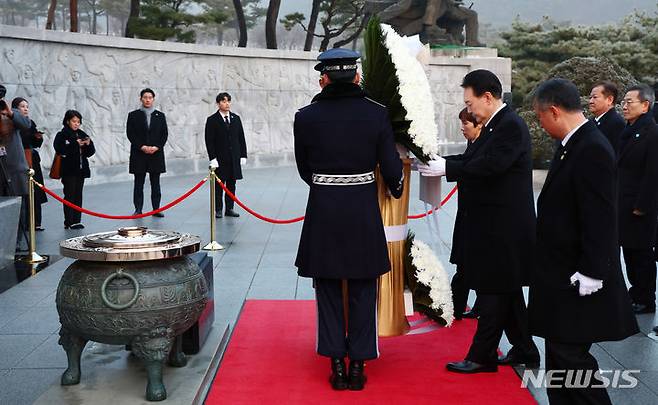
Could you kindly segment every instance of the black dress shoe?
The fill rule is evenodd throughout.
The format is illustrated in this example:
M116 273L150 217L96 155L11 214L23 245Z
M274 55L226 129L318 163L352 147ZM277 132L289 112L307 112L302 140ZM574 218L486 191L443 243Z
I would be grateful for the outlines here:
M479 314L475 311L471 310L466 312L465 312L462 314L462 318L467 319L475 319L479 318Z
M364 373L364 369L365 363L361 360L351 360L349 367L349 390L356 391L363 390L365 383L367 379Z
M500 365L508 365L510 366L525 365L525 368L536 369L534 368L539 368L540 361L539 357L521 356L513 354L508 353L507 355L498 357L497 364Z
M658 334L658 326L656 326L652 329L654 333Z
M655 313L656 309L655 305L651 305L639 304L634 303L633 306L633 310L635 314L642 314Z
M331 358L331 365L332 373L330 377L330 384L334 390L346 390L348 387L348 381L344 359L340 358Z
M158 213L153 214L153 217L163 218L165 216L162 212L158 212Z
M72 225L69 227L72 229L78 230L79 229L83 229L85 228L83 224L81 223L77 223Z
M222 212L220 211L216 211L215 214L215 218L222 218L223 216Z
M240 215L233 210L232 209L230 210L226 210L224 214L227 217L239 217Z
M140 210L135 210L132 215L134 216L137 215L141 215L142 213L142 211Z
M466 360L459 362L451 362L446 365L447 370L453 372L471 374L489 372L497 372L498 370L496 364L481 364Z

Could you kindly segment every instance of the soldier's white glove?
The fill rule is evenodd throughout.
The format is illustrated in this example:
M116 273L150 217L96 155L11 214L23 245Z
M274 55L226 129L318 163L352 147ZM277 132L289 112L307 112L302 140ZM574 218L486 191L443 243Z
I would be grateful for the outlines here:
M428 162L428 164L418 164L418 171L424 176L444 176L446 173L446 160L441 157L436 157L436 158Z
M212 159L209 163L210 168L217 169L219 166L217 159Z
M247 158L245 157L241 157L240 160L241 165L242 165L246 164L247 160Z
M578 272L576 272L571 276L570 280L573 285L577 280L579 283L579 295L582 296L590 295L596 292L602 288L603 284L602 280L594 279L584 275Z

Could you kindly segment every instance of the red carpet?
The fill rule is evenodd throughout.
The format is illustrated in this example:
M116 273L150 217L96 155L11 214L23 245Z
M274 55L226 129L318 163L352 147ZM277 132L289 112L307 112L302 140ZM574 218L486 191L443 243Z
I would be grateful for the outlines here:
M316 309L314 301L270 301L248 300L240 317L205 404L255 404L259 405L280 404L334 404L346 401L359 404L535 404L534 399L527 390L520 388L520 379L511 367L500 367L498 373L463 375L445 372L445 363L462 359L467 352L476 324L473 320L456 321L452 327L433 330L418 322L418 331L431 330L427 332L391 338L380 338L380 358L367 363L366 371L368 382L364 391L333 391L328 383L329 371L329 360L315 353Z

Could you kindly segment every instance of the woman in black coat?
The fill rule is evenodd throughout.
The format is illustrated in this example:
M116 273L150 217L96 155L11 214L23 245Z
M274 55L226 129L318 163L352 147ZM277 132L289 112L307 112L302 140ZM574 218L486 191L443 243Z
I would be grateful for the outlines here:
M90 172L88 158L95 154L95 147L89 136L80 129L82 118L80 112L68 109L63 120L63 129L54 137L54 150L62 157L61 172L61 180L64 187L64 195L66 200L78 206L82 206L82 195L84 179L90 177ZM85 227L81 222L81 213L64 205L64 214L65 218L64 225L65 229L81 229Z
M34 178L39 183L43 184L44 180L40 162L41 162L39 149L43 143L43 133L38 130L34 121L30 120L31 124L29 128L21 130L20 133L23 147L26 152L27 164L35 171ZM41 226L42 220L42 215L41 204L48 202L45 192L41 189L35 186L34 191L35 228L37 232L45 229ZM29 117L29 102L23 98L17 97L12 102L12 108L19 110L23 116Z
M464 232L462 228L464 223L463 200L466 190L463 192L458 192L458 208L454 225L450 263L455 264L457 268L451 283L455 318L459 321L462 317L473 318L477 317L475 306L470 312L464 313L468 299L469 291L463 272L462 266L463 262L463 250L468 241L464 240ZM461 124L461 131L467 141L467 147L464 153L465 156L469 156L473 149L472 146L476 141L480 135L483 124L477 122L476 118L465 108L460 111L459 116ZM454 156L446 156L446 160L454 159Z

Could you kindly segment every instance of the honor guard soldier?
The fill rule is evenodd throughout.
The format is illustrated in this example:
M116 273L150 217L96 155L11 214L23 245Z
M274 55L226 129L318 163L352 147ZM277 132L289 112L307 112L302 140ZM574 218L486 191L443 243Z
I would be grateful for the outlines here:
M357 60L360 56L357 52L336 48L320 54L315 68L321 75L319 82L322 91L314 97L311 104L299 110L295 116L294 129L296 162L300 176L310 187L305 218L295 265L300 276L314 278L318 315L317 353L331 358L331 386L336 390L362 390L365 384L364 361L378 358L376 311L377 278L390 270L385 234L378 202L375 170L378 166L383 180L395 199L402 195L402 164L395 147L393 134L386 107L369 99L359 85L360 77L357 71ZM343 300L343 279L347 287L347 298ZM345 367L345 356L350 358L349 371ZM347 313L343 308L346 301L348 305Z

